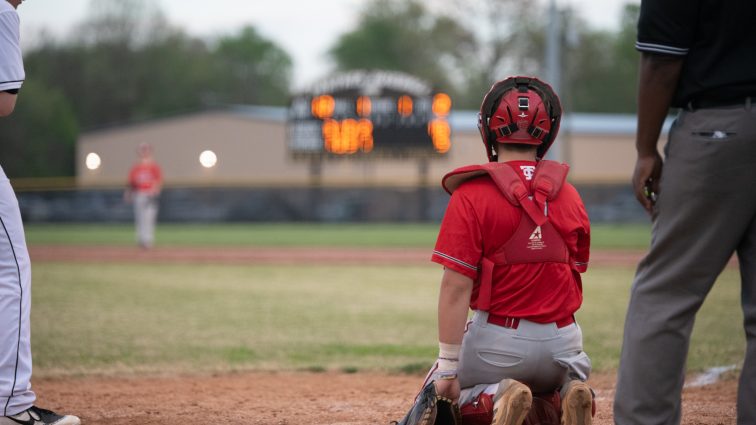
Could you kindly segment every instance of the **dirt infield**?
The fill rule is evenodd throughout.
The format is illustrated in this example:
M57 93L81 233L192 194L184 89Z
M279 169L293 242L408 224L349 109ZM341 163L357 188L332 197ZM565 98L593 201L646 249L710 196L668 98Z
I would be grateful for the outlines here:
M420 384L422 377L401 375L285 372L275 373L247 372L232 374L148 377L142 376L98 376L37 379L33 383L41 406L80 415L84 424L106 424L111 425L196 423L203 424L267 424L274 425L317 424L348 425L387 424L402 417ZM93 246L29 246L32 261L177 262L235 264L333 263L350 264L429 264L429 252L425 249L337 249L287 248L273 249L229 247L160 247L147 251L131 247ZM732 376L714 384L685 389L683 397L683 425L735 424L736 381ZM598 411L594 424L612 424L612 403L616 378L612 372L592 376L590 383L597 393ZM592 253L592 265L634 267L644 253L633 251L607 251Z
M197 376L94 378L40 380L33 383L40 396L40 405L79 414L84 424L131 425L165 425L178 423L294 425L299 424L362 425L387 424L402 417L421 382L421 377L368 374L304 373L244 373L231 375ZM683 424L735 424L736 381L728 380L711 385L685 390ZM602 374L591 378L590 383L597 393L598 411L594 423L599 425L612 424L613 374Z

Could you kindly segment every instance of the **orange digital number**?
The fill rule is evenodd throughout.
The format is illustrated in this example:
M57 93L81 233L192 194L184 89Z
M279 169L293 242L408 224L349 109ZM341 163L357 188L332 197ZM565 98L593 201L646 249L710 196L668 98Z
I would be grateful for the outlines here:
M313 116L318 118L323 119L331 118L335 109L335 101L333 97L329 95L322 95L313 98L311 104L311 109Z
M372 108L372 104L369 96L359 96L356 101L356 111L359 116L363 117L367 117L371 114Z
M438 93L433 97L432 106L432 112L438 116L444 117L447 116L450 112L452 104L451 98L447 94L443 93Z
M397 111L401 116L406 117L412 115L413 111L413 102L411 96L403 95L398 98L397 103Z
M322 128L322 132L324 140L324 147L326 151L336 154L352 154L360 150L364 152L370 152L373 148L373 125L371 121L366 119L357 120L353 119L346 119L341 121L330 119L326 119L323 123Z
M436 151L440 153L445 153L449 151L451 146L451 141L450 139L451 131L449 123L445 120L439 119L434 119L428 125L428 132L431 137L433 145Z

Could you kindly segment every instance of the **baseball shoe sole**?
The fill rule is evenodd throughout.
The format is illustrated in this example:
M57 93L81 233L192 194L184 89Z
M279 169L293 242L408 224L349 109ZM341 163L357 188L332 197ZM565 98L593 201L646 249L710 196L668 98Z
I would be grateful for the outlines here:
M593 397L589 386L585 383L581 381L573 381L568 384L568 388L562 402L562 414L561 425L592 425L592 409Z
M510 379L506 379L500 382L498 390L494 397L494 401L493 420L492 425L521 425L525 419L532 405L532 394L529 388L525 385L515 380Z

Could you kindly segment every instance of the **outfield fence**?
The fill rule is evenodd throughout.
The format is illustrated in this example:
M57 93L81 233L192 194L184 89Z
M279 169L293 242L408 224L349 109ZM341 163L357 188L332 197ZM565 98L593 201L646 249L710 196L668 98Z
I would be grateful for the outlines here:
M439 222L443 216L449 197L439 186L375 187L344 186L340 187L294 186L236 187L167 187L160 199L159 222L245 222L250 221L301 222ZM32 223L59 222L129 222L133 220L132 206L123 200L123 188L78 189L64 186L48 187L40 186L15 186L24 221ZM621 185L577 185L593 223L647 222L647 216L637 203L629 186Z

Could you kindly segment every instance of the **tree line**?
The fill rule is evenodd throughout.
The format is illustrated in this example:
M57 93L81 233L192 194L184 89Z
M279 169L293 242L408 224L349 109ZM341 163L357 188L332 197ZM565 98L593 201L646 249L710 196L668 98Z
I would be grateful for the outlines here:
M75 144L80 132L234 104L286 105L290 95L292 64L290 55L274 41L266 38L251 25L214 40L199 39L172 25L157 7L145 0L92 0L87 17L79 23L71 36L62 41L44 37L24 54L27 77L13 118L0 120L0 157L6 173L11 177L74 176ZM437 88L451 94L457 109L478 109L482 96L494 81L515 73L542 75L546 28L542 2L527 0L442 0L430 8L418 0L371 0L361 11L354 29L341 35L328 52L335 72L356 69L382 69L403 71L428 80ZM563 72L562 96L567 112L633 112L637 55L633 49L638 6L626 6L618 31L593 31L574 10L560 10Z

